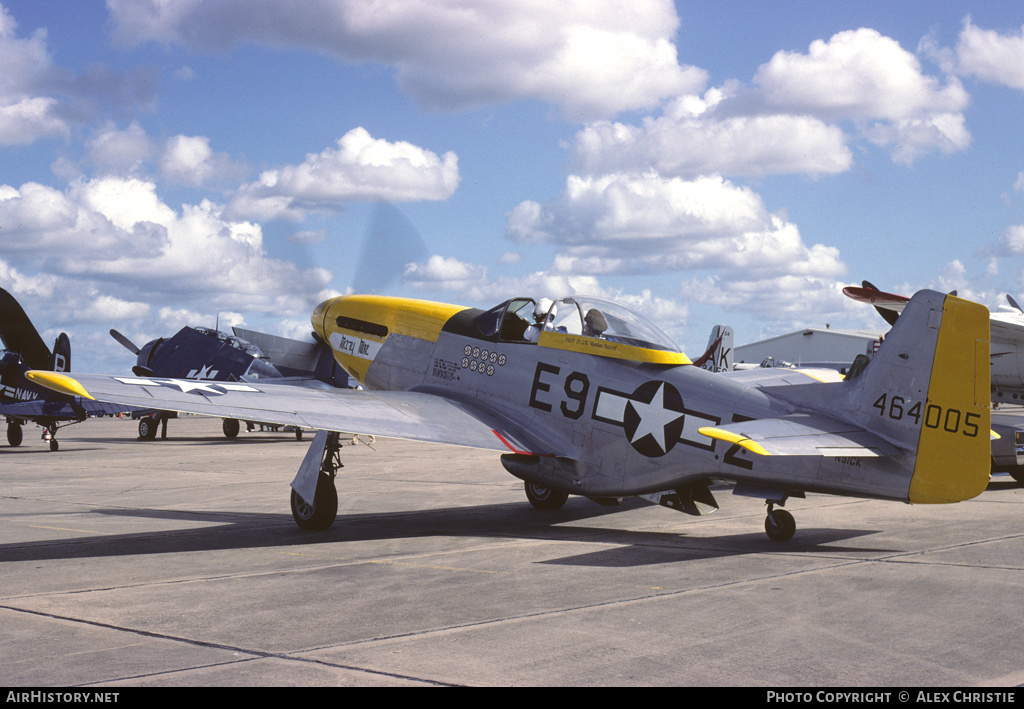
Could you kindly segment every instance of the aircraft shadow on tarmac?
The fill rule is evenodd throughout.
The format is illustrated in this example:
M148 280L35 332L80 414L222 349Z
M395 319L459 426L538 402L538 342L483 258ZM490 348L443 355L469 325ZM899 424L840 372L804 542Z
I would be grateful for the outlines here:
M1020 483L1008 476L1004 477L993 477L990 481L986 491L1009 490L1024 487L1024 484Z
M309 441L296 440L294 432L257 432L234 439L227 439L222 436L174 436L173 444L187 444L191 446L236 445L243 446L269 444L287 444L291 442L303 447L308 447ZM82 440L67 438L61 438L61 453L67 454L86 449L93 450L105 445L121 445L133 443L149 446L160 446L162 441L159 437L153 441L141 441L131 435L120 437L92 437ZM46 443L40 439L37 446L37 440L27 441L19 447L0 446L0 456L15 455L40 454L53 455Z
M789 543L781 544L766 539L760 529L760 516L752 516L750 532L709 537L687 536L684 531L658 532L591 526L577 523L646 505L628 500L620 507L601 507L580 499L555 512L540 512L524 504L514 503L400 512L340 515L330 530L313 533L295 529L290 515L175 511L146 509L95 509L92 514L211 523L209 527L68 538L0 545L0 563L282 547L300 547L310 545L423 538L428 536L516 538L589 543L608 547L541 563L598 567L629 567L769 552L885 553L892 550L878 548L835 546L836 542L876 534L880 530L807 528Z
M293 442L305 448L309 446L309 441L296 440L294 433L281 431L273 432L254 432L247 434L241 434L238 438L230 439L213 434L206 436L185 436L175 435L167 443L202 446L209 445L246 445L275 443L279 445L284 443ZM139 445L156 446L161 445L161 440L159 436L151 441L143 441L130 435L123 437L93 437L88 439L88 444L112 444L116 445L135 442ZM66 442L62 441L62 445L70 445L70 440Z

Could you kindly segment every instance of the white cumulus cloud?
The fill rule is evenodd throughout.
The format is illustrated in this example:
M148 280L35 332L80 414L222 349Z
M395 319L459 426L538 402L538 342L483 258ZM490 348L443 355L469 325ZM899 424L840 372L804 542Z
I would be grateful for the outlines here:
M245 303L249 310L281 315L307 311L322 298L332 274L320 268L302 270L292 263L272 258L265 251L260 225L226 217L222 206L207 200L173 209L162 200L154 183L136 178L110 176L75 181L64 191L29 182L18 188L0 184L0 223L5 224L0 256L11 273L45 272L63 281L66 293L86 293L91 288L114 300L94 303L93 313L116 302L139 303L141 294L153 299L170 298L205 309Z
M249 171L246 165L234 161L225 153L212 151L209 140L206 136L193 136L177 135L167 140L160 158L160 172L163 177L179 184L195 187L210 183L227 183L236 181L244 177Z
M955 51L955 69L960 75L975 76L984 81L1007 86L1024 91L1024 26L1016 34L1003 34L994 30L984 30L974 25L969 17L965 20Z
M753 82L761 87L768 104L785 108L790 111L805 111L812 114L873 119L910 119L923 114L957 112L966 108L969 97L956 79L943 86L936 77L925 75L917 58L892 39L872 29L862 28L835 34L828 40L814 40L806 53L780 51L757 70Z
M665 176L690 177L712 173L756 177L772 174L801 173L815 175L845 172L853 162L842 129L812 116L776 114L771 115L717 116L713 106L698 113L685 110L667 111L660 117L646 119L640 127L605 121L591 124L577 134L573 147L574 165L582 171L592 174L615 172L640 172L652 169Z
M898 42L872 29L862 28L834 34L829 40L814 40L806 53L780 51L757 70L754 79L767 106L780 111L813 115L826 120L853 120L865 124L864 132L869 140L890 150L896 162L910 163L933 148L947 153L962 150L970 144L971 137L962 115L969 102L969 96L955 76L943 84L938 78L925 74L916 56L901 47Z
M699 269L742 269L752 273L776 269L788 272L811 272L821 275L835 275L845 271L836 249L823 246L805 247L795 226L766 209L759 195L748 188L737 186L718 176L702 177L691 180L664 178L650 172L642 176L620 174L591 177L570 176L565 191L546 205L530 201L522 203L506 216L506 236L517 243L555 243L563 252L555 261L561 271L605 273Z
M60 113L57 98L46 94L45 86L50 82L53 69L51 59L46 46L46 32L41 30L26 38L17 37L17 24L6 8L0 5L0 110L0 145L25 145L44 137L67 136L70 128Z
M453 194L459 182L458 158L453 151L440 155L403 141L393 142L373 138L364 128L354 128L338 140L337 147L308 155L303 163L264 171L257 181L244 185L236 192L229 205L231 215L261 219L287 218L302 219L311 211L337 211L350 201L388 201L445 200Z
M707 76L702 70L679 65L673 39L680 23L671 0L567 0L562 2L485 0L469 3L458 0L352 0L305 0L299 13L291 0L160 0L108 0L116 39L128 44L150 41L183 45L202 50L222 50L243 42L310 49L331 54L346 62L372 61L395 67L398 84L420 104L430 109L455 110L525 99L537 99L561 106L567 115L578 118L604 118L626 110L651 109L666 98L700 90Z

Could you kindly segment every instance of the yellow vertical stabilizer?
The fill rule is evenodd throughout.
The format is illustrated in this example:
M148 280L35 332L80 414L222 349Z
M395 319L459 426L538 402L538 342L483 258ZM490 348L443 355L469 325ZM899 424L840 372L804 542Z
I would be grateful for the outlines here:
M982 305L947 295L944 300L927 397L922 414L920 435L914 471L909 490L909 502L914 503L952 503L973 498L987 488L990 471L990 360L989 353L990 321L988 309Z

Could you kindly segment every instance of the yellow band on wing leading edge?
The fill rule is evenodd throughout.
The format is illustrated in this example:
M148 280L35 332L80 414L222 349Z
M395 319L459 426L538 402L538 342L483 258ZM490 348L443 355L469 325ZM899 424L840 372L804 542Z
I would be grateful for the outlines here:
M78 381L63 373L41 370L31 370L26 372L24 376L31 381L58 393L73 396L77 396L95 400Z
M721 429L713 427L702 427L697 430L699 434L715 439L736 444L756 454L765 456L770 455L768 451L756 442L746 436Z

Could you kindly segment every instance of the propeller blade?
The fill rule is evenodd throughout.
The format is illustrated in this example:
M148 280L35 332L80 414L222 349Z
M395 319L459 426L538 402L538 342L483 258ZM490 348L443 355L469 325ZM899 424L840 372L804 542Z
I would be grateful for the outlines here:
M1006 297L1010 305L1018 311L1024 314L1024 311L1011 295L1007 294Z
M112 328L109 332L112 337L127 349L137 356L141 350L125 336Z
M428 251L416 228L399 210L389 203L379 203L375 207L352 286L355 293L382 294L393 282L400 279L405 265L426 258Z

